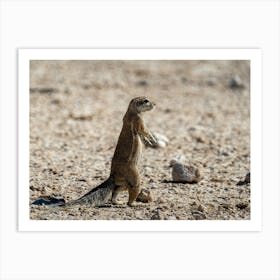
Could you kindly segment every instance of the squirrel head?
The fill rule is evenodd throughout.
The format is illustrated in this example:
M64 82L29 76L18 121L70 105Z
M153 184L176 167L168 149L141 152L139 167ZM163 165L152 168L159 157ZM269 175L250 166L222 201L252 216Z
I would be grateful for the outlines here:
M154 108L155 104L155 103L151 101L146 97L143 96L134 98L130 101L129 108L129 109L132 113L133 112L139 113L152 110Z

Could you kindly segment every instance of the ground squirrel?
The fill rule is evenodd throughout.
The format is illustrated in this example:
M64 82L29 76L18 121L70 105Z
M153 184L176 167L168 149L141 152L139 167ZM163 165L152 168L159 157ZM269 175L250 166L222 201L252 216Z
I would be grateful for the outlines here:
M139 158L141 154L142 146L141 140L149 143L152 145L156 144L156 141L152 134L148 131L144 124L142 117L142 112L149 111L156 105L145 97L135 97L129 104L128 109L123 118L123 125L112 160L111 167L111 172L109 178L101 184L90 191L80 198L66 203L60 203L56 206L67 207L76 205L87 204L94 206L101 206L110 201L114 204L119 204L123 203L117 200L117 195L122 191L128 190L129 196L128 205L133 206L137 205L135 201L140 192L140 177L137 166Z

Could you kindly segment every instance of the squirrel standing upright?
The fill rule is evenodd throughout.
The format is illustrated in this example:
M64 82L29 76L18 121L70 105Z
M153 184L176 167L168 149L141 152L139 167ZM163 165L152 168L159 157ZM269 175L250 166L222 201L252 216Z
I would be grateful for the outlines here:
M94 188L79 199L64 203L57 204L57 206L64 207L70 207L76 205L81 205L86 204L94 206L101 206L111 200L112 203L117 205L123 203L117 200L118 194L122 191L128 190L129 194L128 206L137 206L136 199L141 190L140 185L140 177L138 169L138 161L141 155L142 147L141 139L142 140L151 144L151 145L155 145L156 141L152 134L146 129L142 116L143 112L152 110L156 104L147 99L146 97L136 97L130 101L127 111L123 118L123 125L112 160L111 167L111 172L109 178L98 186Z

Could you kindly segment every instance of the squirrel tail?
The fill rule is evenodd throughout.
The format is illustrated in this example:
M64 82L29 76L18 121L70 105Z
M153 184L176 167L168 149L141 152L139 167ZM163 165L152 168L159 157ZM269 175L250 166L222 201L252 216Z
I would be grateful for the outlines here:
M69 207L77 205L84 205L101 206L108 202L111 199L114 187L114 181L112 177L110 176L109 178L98 186L94 188L87 193L81 197L75 200L64 203L60 203L52 206L56 207Z

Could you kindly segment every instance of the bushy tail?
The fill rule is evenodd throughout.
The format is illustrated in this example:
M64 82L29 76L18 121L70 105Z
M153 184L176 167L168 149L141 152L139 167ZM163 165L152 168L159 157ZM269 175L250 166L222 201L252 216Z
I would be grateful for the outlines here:
M114 187L114 181L112 177L109 177L108 179L98 186L94 188L90 191L78 199L64 203L60 203L52 206L56 207L69 207L77 205L84 205L101 206L105 204L111 199Z

